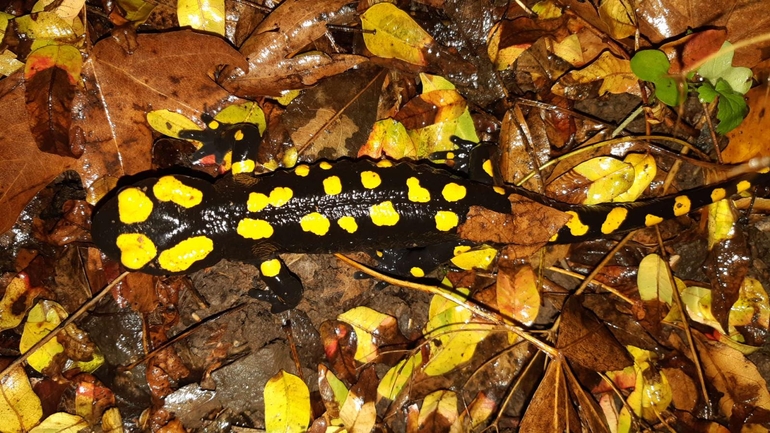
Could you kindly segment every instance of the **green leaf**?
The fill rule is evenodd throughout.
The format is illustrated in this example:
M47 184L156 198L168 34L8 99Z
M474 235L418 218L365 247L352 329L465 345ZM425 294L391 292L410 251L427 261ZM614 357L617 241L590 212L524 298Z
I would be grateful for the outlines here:
M644 50L636 53L630 61L631 68L634 74L642 80L646 81L655 82L667 74L670 67L670 63L667 57L662 51L656 50Z
M748 107L742 94L737 92L724 80L719 80L714 88L720 95L718 106L717 119L721 121L716 128L716 132L723 135L737 127L743 120L748 113Z
M661 77L661 79L654 81L655 87L655 94L658 99L665 104L670 106L674 106L678 105L680 93L676 80L669 77Z
M714 101L718 95L717 91L714 88L710 83L706 82L698 88L699 100L702 103L710 103Z
M698 74L704 78L708 79L712 85L716 85L719 79L723 79L730 87L734 91L741 94L745 94L750 89L752 73L750 69L743 67L733 67L732 64L734 53L729 42L724 42L720 50L720 54L702 65L698 70Z

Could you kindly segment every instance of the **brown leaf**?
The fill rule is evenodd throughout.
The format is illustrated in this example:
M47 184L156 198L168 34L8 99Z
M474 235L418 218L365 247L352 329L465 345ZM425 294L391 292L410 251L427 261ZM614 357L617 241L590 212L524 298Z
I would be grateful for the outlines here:
M747 0L717 0L709 2L707 7L694 7L690 0L650 0L639 3L636 11L641 32L654 44L684 33L691 29L706 27L724 27L733 43L766 33L767 29L770 24L770 3L761 1ZM765 57L762 52L769 45L767 40L736 51L735 65L751 67Z
M738 127L728 133L729 143L722 153L722 157L725 163L741 163L755 157L765 157L770 156L770 148L764 138L770 135L770 123L765 118L770 111L770 98L768 98L768 86L766 82L750 90L746 95L749 108L749 114Z
M96 174L110 173L115 175L132 174L150 169L152 133L145 119L146 111L166 109L184 114L192 118L198 117L203 109L212 109L230 96L210 78L209 74L216 66L228 64L246 68L244 59L225 42L219 38L187 31L169 33L140 35L133 40L120 41L115 38L104 39L96 45L86 66L92 68L92 79L98 81L102 106L91 104L84 108L88 114L100 119L105 111L110 123L81 123L83 130L89 132L89 141L100 152L90 156L90 162L103 170ZM96 155L104 155L105 161L94 161ZM85 173L87 178L94 177L94 172Z
M28 115L25 103L25 93L21 74L16 74L6 78L0 82L0 118L0 206L3 210L0 214L0 232L4 232L11 228L21 211L37 192L43 188L64 170L74 167L78 162L73 159L41 151L37 146L34 138L29 129Z
M496 213L484 208L473 206L467 215L467 220L458 229L458 234L461 238L481 243L486 242L501 244L530 245L543 245L568 221L569 216L560 211L517 195L512 195L508 198L512 204L512 214L506 214Z
M587 369L600 372L618 370L633 365L633 360L624 347L620 345L606 326L601 322L588 310L581 305L580 298L572 296L568 299L563 308L559 328L559 335L556 346L567 359Z
M599 406L592 396L588 394L576 378L569 367L565 365L564 369L568 385L570 392L574 399L578 410L578 414L582 422L581 426L591 432L596 433L609 433L610 430Z
M457 118L466 109L467 104L464 98L455 90L436 90L422 94L406 103L393 119L402 123L406 129L414 130L445 121L451 120Z
M324 348L326 357L330 364L331 368L340 379L352 384L356 380L357 374L355 355L357 344L356 335L351 325L337 320L330 320L322 323L319 329L319 331Z
M365 57L355 55L314 53L298 55L299 51L327 33L327 24L339 17L341 8L348 3L347 0L291 0L282 2L255 30L252 35L243 45L240 50L248 59L248 72L244 72L245 67L239 66L241 70L229 68L224 71L222 85L233 93L246 97L265 95L278 96L282 90L301 89L314 84L322 78L338 74L367 60Z
M519 432L523 433L564 432L569 425L569 432L577 432L581 431L579 419L575 410L570 400L561 360L555 360L548 365L545 375L539 385L522 419Z
M669 74L677 74L684 70L688 70L698 62L710 55L719 51L726 39L727 35L724 29L706 29L706 30L691 34L667 43L660 47L660 50L664 52L672 63L669 69Z
M728 328L728 318L733 304L738 300L740 293L740 288L747 273L751 258L751 254L748 250L748 244L745 238L743 230L734 230L733 238L716 243L708 255L704 269L710 280L712 291L712 313L724 330Z
M72 119L70 114L75 94L76 84L70 80L69 74L62 68L55 66L37 72L26 80L26 105L29 116L30 129L35 137L41 151L76 158L82 155L84 149L80 146L70 147L69 133Z

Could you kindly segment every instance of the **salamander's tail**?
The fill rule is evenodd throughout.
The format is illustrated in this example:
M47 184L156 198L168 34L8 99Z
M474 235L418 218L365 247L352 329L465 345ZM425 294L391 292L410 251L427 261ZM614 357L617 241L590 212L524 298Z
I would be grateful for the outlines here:
M571 243L589 239L599 238L614 233L625 232L655 225L665 220L680 216L707 205L748 190L756 185L770 185L770 170L764 169L758 172L748 173L720 183L706 186L655 199L631 203L612 203L584 206L547 204L569 213L573 217L557 234L551 241L555 243Z

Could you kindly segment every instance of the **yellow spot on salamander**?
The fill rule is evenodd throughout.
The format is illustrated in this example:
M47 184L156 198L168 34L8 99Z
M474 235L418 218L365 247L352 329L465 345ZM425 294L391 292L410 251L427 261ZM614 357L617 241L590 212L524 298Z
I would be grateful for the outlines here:
M393 165L393 163L389 160L381 160L376 163L377 168L378 167L385 168L392 167Z
M711 193L711 198L713 202L716 202L721 200L725 198L726 194L726 190L723 188L715 188Z
M387 201L370 206L370 217L373 223L378 226L395 226L399 220L400 216L393 206L392 201Z
M250 173L254 171L255 167L255 160L247 159L243 161L233 162L231 170L233 174L246 173Z
M344 230L351 234L356 232L358 230L358 226L356 221L354 217L348 216L344 216L337 220L338 225Z
M673 211L675 216L681 216L686 214L690 212L691 208L691 202L688 196L682 195L675 197L675 203L673 207Z
M297 166L294 171L295 174L301 177L305 177L308 176L310 169L309 165L302 164L298 166Z
M471 247L466 245L459 245L461 246L456 246L453 250L453 255L456 256L462 254L471 250Z
M324 161L319 164L319 167L324 170L328 170L332 168L332 164L328 162Z
M280 207L287 203L293 196L293 189L286 187L275 187L271 192L269 198L269 202L272 206L276 207Z
M146 235L135 233L130 234L122 234L117 237L116 244L121 252L121 262L126 268L134 270L140 269L152 260L157 255L157 250L153 242Z
M125 224L139 223L147 220L153 209L153 203L149 197L141 190L135 187L131 187L123 190L118 194L118 209L120 221Z
M239 141L243 140L244 136L244 133L240 129L236 131L234 135L234 139L237 141Z
M448 152L446 155L446 159L449 160L454 160L455 158L455 154L452 152Z
M601 228L602 233L609 234L617 230L620 225L624 222L626 218L628 213L628 209L622 207L618 207L612 209L607 215L605 220Z
M276 259L273 259L262 262L260 265L260 271L263 277L275 277L280 273L281 269L281 264L280 260Z
M153 187L153 192L156 198L161 201L166 202L170 201L182 207L189 208L196 206L201 203L203 194L199 189L188 186L173 176L162 176Z
M237 233L244 238L257 240L260 239L266 239L272 236L274 232L274 230L270 223L264 220L245 218L238 222Z
M550 239L549 237L549 242L553 243L557 241L559 236L558 232L552 235Z
M211 251L213 251L214 245L212 240L205 236L196 236L180 242L176 245L160 253L158 260L159 265L164 269L171 272L182 272L187 270L196 262L205 259Z
M317 212L313 212L301 217L300 224L304 232L310 232L319 236L322 236L328 233L330 227L330 223L327 217Z
M738 194L739 193L743 192L751 188L751 183L746 180L742 180L744 181L740 181L736 186Z
M213 120L207 124L208 129L210 129L215 130L219 128L220 124L218 121Z
M570 231L573 236L582 236L586 234L589 230L589 226L582 223L579 216L576 212L572 211L566 211L565 214L571 215L571 219L566 224Z
M378 173L371 171L362 171L361 174L361 182L365 189L373 189L377 187L381 184L381 179Z
M664 219L658 216L651 214L649 214L645 216L645 225L646 227L650 227L658 224L662 222Z
M493 189L493 191L501 195L505 195L506 194L506 190L503 188L498 186L494 186Z
M377 249L376 254L377 256L381 258L385 255L384 254L382 251L378 250Z
M284 187L276 187L271 192L269 197L264 194L251 192L247 201L247 209L251 212L259 212L269 205L276 207L279 207L287 203L293 196L293 192L290 188Z
M442 194L445 200L449 202L455 202L465 198L467 192L466 187L457 184L452 182L447 184L442 190Z
M430 201L430 193L427 189L420 186L418 178L413 177L409 177L406 182L408 189L408 199L413 202L425 203Z
M440 231L448 231L456 227L459 222L459 218L457 214L453 212L449 211L438 211L435 216L436 228Z
M489 175L490 177L494 177L493 167L492 164L491 160L488 159L483 162L482 167L483 171Z
M425 274L424 270L418 267L412 267L410 270L410 274L415 277L417 278L421 278L425 276Z
M251 192L247 201L247 209L251 212L258 212L264 209L269 203L269 198L264 194Z
M342 189L340 178L337 176L331 176L323 180L324 192L328 195L336 195L341 193Z

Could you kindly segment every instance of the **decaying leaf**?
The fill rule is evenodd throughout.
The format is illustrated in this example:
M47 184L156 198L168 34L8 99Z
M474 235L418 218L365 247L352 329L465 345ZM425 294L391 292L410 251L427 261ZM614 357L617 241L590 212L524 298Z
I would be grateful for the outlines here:
M637 78L632 72L629 61L615 57L609 52L604 52L596 60L580 70L570 72L563 77L553 86L552 91L557 94L572 99L583 99L594 94L603 95L607 93L618 94L622 93L639 94Z
M310 407L309 390L303 381L296 376L280 371L277 375L270 379L265 386L264 392L266 404L265 409L265 422L267 431L280 431L290 433L294 432L298 433L306 431L311 416Z

